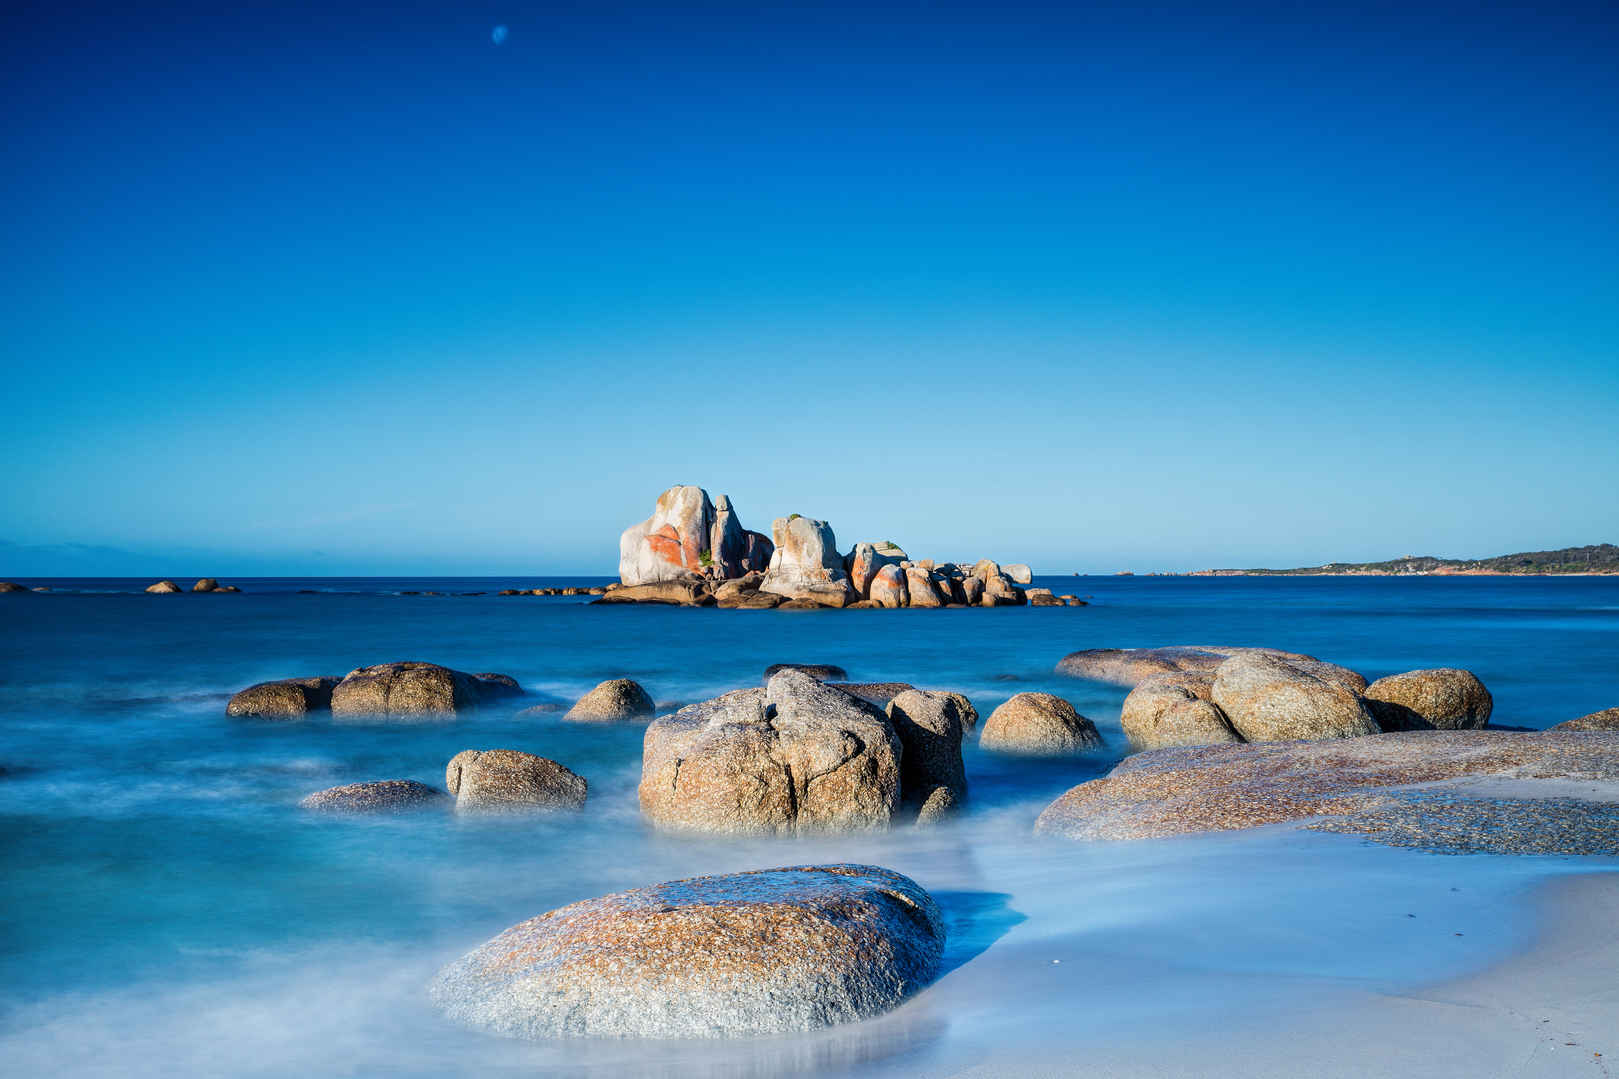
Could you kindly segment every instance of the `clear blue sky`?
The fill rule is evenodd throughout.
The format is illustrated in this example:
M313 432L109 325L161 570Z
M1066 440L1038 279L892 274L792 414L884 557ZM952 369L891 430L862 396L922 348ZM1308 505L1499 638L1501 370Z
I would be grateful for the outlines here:
M1313 563L1422 553L1478 555L1619 539L1619 17L1610 5L1474 9L1039 5L575 5L326 12L226 5L206 14L127 6L13 5L0 23L3 126L0 334L5 359L0 574L612 572L618 534L674 482L730 494L749 528L791 511L830 519L841 542L891 537L919 556L995 556L1054 571Z

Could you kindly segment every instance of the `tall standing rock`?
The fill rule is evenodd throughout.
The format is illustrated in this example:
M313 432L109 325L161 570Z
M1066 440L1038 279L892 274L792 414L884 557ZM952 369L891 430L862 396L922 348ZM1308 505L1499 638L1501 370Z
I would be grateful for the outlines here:
M896 565L885 565L874 575L869 587L869 598L876 606L884 608L900 608L908 605L908 591L905 571Z
M832 528L826 522L795 515L774 520L772 528L774 550L760 590L794 599L809 600L826 606L843 607L857 598L844 571Z
M906 553L899 547L887 541L862 541L854 546L842 562L848 574L851 586L860 598L870 598L870 590L873 579L887 565L898 565L907 559Z
M643 585L701 575L731 578L766 568L772 549L771 540L744 528L728 497L721 494L716 505L700 486L677 485L660 494L652 516L621 533L619 577L624 586Z

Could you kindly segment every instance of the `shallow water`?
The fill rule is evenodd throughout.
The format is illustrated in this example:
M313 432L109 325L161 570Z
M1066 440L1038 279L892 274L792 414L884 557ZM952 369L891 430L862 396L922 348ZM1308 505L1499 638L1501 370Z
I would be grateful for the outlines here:
M1087 608L866 612L761 612L593 607L576 598L495 597L500 587L593 583L575 580L239 580L243 595L158 597L135 594L147 581L48 582L55 593L0 597L0 883L0 1054L19 1072L132 1074L439 1073L458 1070L766 1074L797 1072L950 1073L1008 1044L1086 1045L1168 1029L1237 1024L1297 1007L1343 984L1394 990L1477 968L1518 945L1528 931L1520 896L1546 875L1593 867L1589 861L1445 856L1376 847L1356 838L1274 830L1155 842L1079 845L1033 839L1032 820L1053 796L1108 769L1124 751L1117 717L1124 690L1055 676L1054 662L1075 648L1181 643L1265 644L1319 655L1374 677L1420 666L1468 666L1493 690L1496 723L1540 727L1619 702L1619 580L1054 578L1038 582L1093 598ZM893 1016L816 1035L718 1045L619 1043L523 1044L461 1031L439 1021L422 992L434 969L511 924L572 900L682 876L818 860L871 861L910 874L936 895L952 926L945 976ZM523 703L572 699L602 678L632 675L669 706L758 681L764 666L783 661L842 663L856 680L900 680L966 692L983 712L1019 690L1056 691L1098 723L1109 749L1072 762L1016 761L967 748L972 805L952 827L838 839L720 841L660 836L641 826L635 803L641 730L510 717ZM255 681L405 658L515 675L534 699L440 725L265 724L226 720L228 694ZM435 811L367 821L308 815L295 804L313 790L362 779L413 778L442 787L444 762L461 748L523 748L560 760L590 780L590 803L580 817L467 819ZM487 595L400 596L408 590Z

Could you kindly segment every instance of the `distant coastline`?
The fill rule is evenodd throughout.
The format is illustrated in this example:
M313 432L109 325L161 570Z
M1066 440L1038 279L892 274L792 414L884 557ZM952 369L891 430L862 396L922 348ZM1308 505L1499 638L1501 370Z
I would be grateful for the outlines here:
M1545 551L1523 552L1482 559L1458 559L1408 555L1387 561L1359 563L1332 563L1310 567L1286 568L1211 569L1189 572L1186 576L1580 576L1619 575L1619 544L1598 544Z

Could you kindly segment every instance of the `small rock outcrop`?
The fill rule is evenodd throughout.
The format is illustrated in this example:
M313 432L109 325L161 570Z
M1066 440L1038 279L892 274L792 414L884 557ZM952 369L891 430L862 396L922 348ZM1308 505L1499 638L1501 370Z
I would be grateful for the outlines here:
M1380 733L1380 729L1357 694L1338 682L1320 677L1310 666L1261 652L1243 652L1226 659L1215 670L1210 697L1237 734L1247 741L1348 738Z
M1619 707L1614 707L1585 715L1574 719L1561 722L1548 729L1554 731L1589 732L1619 732Z
M1258 745L1217 745L1164 749L1129 757L1105 777L1076 786L1048 806L1035 825L1040 834L1083 840L1138 839L1309 821L1312 829L1356 833L1387 844L1451 851L1559 854L1619 854L1619 734L1601 733L1448 730L1383 734L1357 739ZM1580 783L1580 798L1570 798L1571 779Z
M585 804L588 786L587 781L556 761L517 750L500 749L496 750L464 750L454 756L446 766L446 787L455 798L458 811L481 810L578 809Z
M919 811L932 800L934 806L930 818L966 802L967 783L961 749L964 726L955 695L909 690L896 695L888 704L886 712L902 746L901 784L906 802ZM934 797L941 787L945 793Z
M517 681L509 675L489 672L480 672L472 675L477 687L481 701L490 702L524 696L525 692Z
M1486 727L1493 708L1493 699L1481 681L1471 671L1449 668L1410 671L1376 680L1364 692L1365 702L1383 731L1478 729Z
M1051 694L1035 692L1018 693L994 710L984 724L979 744L986 749L1031 755L1054 756L1075 754L1100 747L1103 742L1092 721L1078 713L1069 702Z
M714 597L704 581L694 578L684 578L622 587L605 592L598 598L592 601L592 605L650 603L684 606L705 606L714 602Z
M414 780L386 780L349 784L331 788L308 795L299 803L302 808L332 812L379 813L421 808L442 803L446 797L443 792Z
M620 537L620 579L624 586L631 587L698 576L729 578L766 567L772 552L771 540L743 528L728 498L722 494L717 507L701 487L677 485L660 494L651 517L625 530Z
M939 910L927 892L906 876L864 864L772 869L676 881L575 903L513 926L439 972L429 994L450 1019L468 1027L512 1037L731 1038L805 1031L872 1017L893 1008L937 975L946 934Z
M31 591L28 587L22 585L15 582L5 581L0 581L0 593L19 593Z
M773 521L772 534L774 549L760 590L794 600L807 600L822 606L843 607L858 598L850 584L836 547L835 534L826 522L794 515Z
M1213 677L1206 673L1175 672L1150 676L1135 686L1123 703L1121 725L1132 746L1139 751L1173 746L1239 742L1243 740L1233 729L1223 713L1212 701Z
M780 663L767 667L764 673L764 678L767 683L775 675L784 670L797 670L819 681L847 679L848 675L846 670L840 666L832 664L814 664Z
M205 593L219 591L220 585L217 579L209 578L203 578L197 580L190 590L194 593Z
M155 594L178 594L183 591L173 580L165 579L156 582L146 587L145 592Z
M235 694L226 705L226 716L238 718L301 719L311 712L330 710L332 693L339 680L334 677L293 678L255 684Z
M461 712L477 709L483 698L478 680L471 675L435 664L417 661L401 661L356 669L344 677L332 691L330 706L334 717L373 718L399 720L425 720L450 718Z
M654 702L644 688L633 679L621 678L601 682L577 702L564 718L574 722L609 722L650 719L654 711Z
M656 826L670 830L778 834L886 828L901 802L901 744L885 714L864 701L791 669L775 674L764 689L737 690L653 721L646 730L639 798L643 814Z

